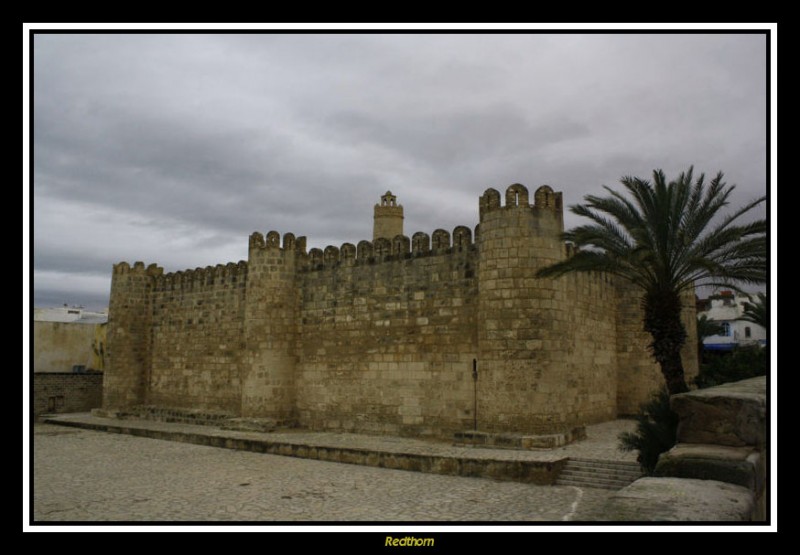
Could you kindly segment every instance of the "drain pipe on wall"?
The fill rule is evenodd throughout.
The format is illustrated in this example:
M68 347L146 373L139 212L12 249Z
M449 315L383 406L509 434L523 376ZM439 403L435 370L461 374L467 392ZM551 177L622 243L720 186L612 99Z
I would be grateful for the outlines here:
M473 430L477 432L477 381L478 377L477 364L477 359L473 359L473 367L472 376L474 384L474 400L473 419L474 421Z

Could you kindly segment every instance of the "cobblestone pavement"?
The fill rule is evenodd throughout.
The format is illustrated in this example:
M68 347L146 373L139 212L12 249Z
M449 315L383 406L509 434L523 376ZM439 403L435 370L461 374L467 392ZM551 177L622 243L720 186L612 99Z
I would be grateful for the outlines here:
M34 425L33 457L34 463L32 500L35 521L397 521L589 521L610 493L604 490L554 486L540 486L475 478L454 477L269 455L41 424Z

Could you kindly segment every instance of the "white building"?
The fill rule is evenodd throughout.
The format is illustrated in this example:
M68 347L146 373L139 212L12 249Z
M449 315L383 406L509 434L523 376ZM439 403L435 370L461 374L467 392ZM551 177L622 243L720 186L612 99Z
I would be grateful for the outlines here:
M51 308L34 308L33 345L33 373L57 373L84 372L88 369L98 371L104 370L106 326L108 318L107 311L99 312L85 310L84 307L66 306Z
M767 337L766 329L757 324L741 319L744 314L747 303L753 304L757 299L755 295L737 294L731 291L723 290L707 299L699 301L697 314L698 318L704 315L722 326L723 330L722 334L705 337L703 341L703 349L707 351L722 351L731 350L736 346L765 345Z
M83 324L99 324L107 322L108 318L107 310L102 312L89 311L79 306L71 306L64 305L63 307L43 308L34 308L34 321L43 322L63 322L61 323L73 322Z

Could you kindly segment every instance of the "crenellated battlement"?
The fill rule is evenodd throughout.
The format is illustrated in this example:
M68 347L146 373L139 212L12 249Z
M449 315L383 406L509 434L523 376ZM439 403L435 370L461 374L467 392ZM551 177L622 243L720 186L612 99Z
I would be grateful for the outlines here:
M142 275L147 275L152 277L156 277L163 274L163 268L154 263L151 264L146 267L143 261L136 261L132 267L128 262L123 261L113 265L112 270L112 274L117 275L135 274Z
M418 232L409 237L401 233L390 238L378 235L373 241L363 240L354 245L350 243L311 248L306 253L306 236L297 238L291 233L284 234L282 243L278 231L270 231L265 235L254 231L249 238L249 249L254 250L278 250L298 253L297 266L298 271L317 271L343 265L354 266L413 259L428 256L441 255L476 249L479 239L480 223L473 230L463 225L456 226L452 232L439 228L430 233ZM547 184L539 187L534 194L534 203L530 205L528 188L516 182L506 189L505 204L501 204L501 194L493 188L487 189L480 198L479 207L481 216L492 211L519 208L526 208L540 212L544 210L559 215L562 211L562 194L554 192ZM382 198L381 204L376 204L376 209L402 209L401 205L396 204L396 197L388 191Z
M196 287L204 287L231 283L244 282L247 276L248 266L247 262L242 260L237 263L219 264L212 266L200 267L174 272L164 273L164 268L152 263L146 267L142 261L135 262L133 266L124 261L113 265L112 273L117 276L132 275L146 276L152 279L154 291L161 291L179 288Z
M528 189L522 184L516 183L507 187L505 194L505 205L501 204L501 193L493 188L487 189L479 199L479 215L482 222L485 215L494 211L523 208L531 208L538 211L547 211L559 214L563 213L562 192L554 192L549 185L542 185L534 192L534 203L530 205Z
M282 250L288 252L295 252L299 254L306 254L306 242L307 238L305 236L297 237L292 233L284 233L282 245L279 231L270 231L265 235L256 231L249 236L249 250Z
M467 251L474 251L477 247L473 239L473 233L468 226L459 225L451 233L443 229L437 229L430 235L424 232L415 232L411 238L405 235L397 235L391 239L380 237L372 241L362 240L356 245L344 243L339 247L328 245L324 249L316 248L309 249L307 258L300 260L299 269L303 271L317 271L342 266L355 266L415 259L423 257L443 255ZM475 237L479 233L476 226Z
M201 288L227 284L242 284L246 281L248 269L248 263L242 260L237 263L219 264L212 266L201 267L158 275L155 280L155 291L163 291L167 290Z

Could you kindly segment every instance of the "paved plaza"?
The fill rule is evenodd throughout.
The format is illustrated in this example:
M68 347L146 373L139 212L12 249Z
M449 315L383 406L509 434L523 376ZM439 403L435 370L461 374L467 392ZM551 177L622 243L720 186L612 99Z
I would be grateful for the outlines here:
M47 424L35 424L33 439L34 468L32 494L34 521L213 521L304 522L345 521L349 522L402 521L577 521L597 519L599 508L611 492L605 490L564 486L541 486L479 478L456 477L279 456L64 427ZM589 439L570 448L589 453L610 452L620 424L607 424Z

